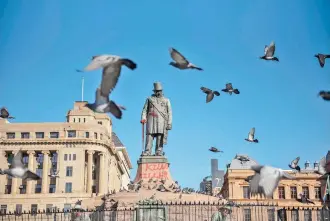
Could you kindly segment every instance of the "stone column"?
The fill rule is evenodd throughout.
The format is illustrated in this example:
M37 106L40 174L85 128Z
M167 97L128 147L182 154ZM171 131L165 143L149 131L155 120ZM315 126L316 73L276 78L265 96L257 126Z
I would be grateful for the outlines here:
M61 193L60 184L60 180L59 180L62 176L64 169L60 168L60 162L62 159L61 151L59 150L56 151L57 157L57 171L60 171L58 175L59 177L60 178L56 178L55 182L56 186L55 189L56 187L55 193ZM62 171L62 175L61 173Z
M98 192L100 196L101 195L104 194L105 175L105 162L104 164L105 159L104 152L100 152L99 155L99 184Z
M43 164L42 181L42 193L48 193L49 191L48 179L49 165L49 156L50 152L48 151L42 151L43 157Z
M87 193L91 194L92 192L92 169L93 159L93 155L95 151L91 150L89 150L87 151L88 157L87 174Z
M28 168L31 172L35 172L34 169L34 164L33 166L34 160L35 151L27 151L28 155L29 155L28 160ZM35 184L35 181L31 180L29 180L28 182L27 180L27 185L26 190L27 192L25 193L30 194L34 193L34 191L32 191L33 187L33 184Z
M17 189L18 189L17 185L18 181L17 179L19 178L16 178L12 177L11 192L12 195L16 195L17 193ZM12 154L15 156L17 152L18 151L12 151Z

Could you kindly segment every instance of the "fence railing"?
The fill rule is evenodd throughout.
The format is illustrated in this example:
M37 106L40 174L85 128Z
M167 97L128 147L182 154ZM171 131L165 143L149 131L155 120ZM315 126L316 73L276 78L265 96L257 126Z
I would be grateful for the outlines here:
M319 207L310 207L307 209L291 209L279 206L275 204L237 204L231 207L231 211L226 215L226 219L224 219L225 214L221 212L224 205L219 203L150 203L148 204L139 204L133 207L120 208L120 207L107 210L102 209L92 210L78 211L74 209L70 210L64 210L50 209L46 211L21 211L11 212L1 211L0 216L0 221L38 221L36 220L45 221L107 221L173 221L234 221L330 221L330 210ZM216 217L222 217L222 219L216 219Z

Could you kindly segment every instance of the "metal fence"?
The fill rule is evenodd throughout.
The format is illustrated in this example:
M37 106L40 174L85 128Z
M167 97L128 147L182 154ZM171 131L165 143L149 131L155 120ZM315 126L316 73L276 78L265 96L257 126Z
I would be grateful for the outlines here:
M0 213L0 221L23 221L27 220L36 221L89 221L172 221L222 221L218 219L214 219L223 205L211 203L186 203L166 203L140 204L130 208L114 208L110 210L94 210L78 211L74 210L66 211L53 210L41 211L28 211L8 213ZM231 207L231 212L222 220L233 221L330 221L330 210L322 208L304 209L288 209L280 207L274 204L241 204Z

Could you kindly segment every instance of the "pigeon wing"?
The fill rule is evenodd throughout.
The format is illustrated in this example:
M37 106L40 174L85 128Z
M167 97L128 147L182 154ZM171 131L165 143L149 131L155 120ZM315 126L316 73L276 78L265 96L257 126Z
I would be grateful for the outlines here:
M226 86L227 91L228 90L232 90L233 89L232 84L233 83L227 83Z
M92 60L89 65L84 68L84 71L92 71L103 67L103 66L107 61L111 57L107 55L97 55L99 56L94 56L93 55Z
M301 157L298 157L291 162L291 166L294 168L298 165L300 158Z
M208 95L207 93L206 100L207 103L213 100L214 96L214 93L209 93Z
M22 179L27 181L32 180L37 180L41 179L38 175L34 173L29 170L27 170L23 177L22 178Z
M10 115L9 114L8 110L4 107L2 107L1 110L1 116L5 118L6 118Z
M217 91L213 91L213 94L217 96L220 96L220 93Z
M171 48L169 49L170 53L170 54L172 58L176 63L183 64L189 64L189 62L180 52L173 48Z
M252 178L249 183L250 183L250 191L251 195L259 194L263 194L263 191L260 185L259 186L260 178L261 177L259 173L255 173L255 174Z
M13 158L10 168L13 168L20 167L24 168L24 165L22 159L22 152L20 151L18 151L16 155Z
M98 88L96 90L95 100L95 104L98 105L96 106L104 104L109 102L109 96L105 97L101 95L101 90L102 89Z
M261 176L259 184L263 189L266 197L270 197L272 196L274 191L278 185L280 178L277 174L278 173L274 173L274 168L268 167L263 167L261 170L260 174Z
M249 140L252 140L250 141L254 140L255 128L251 128L251 129L248 135Z
M275 52L275 43L272 41L268 47L267 51L266 52L266 57L273 57L273 56Z
M264 51L265 56L266 55L268 50L268 46L266 45L265 44Z
M121 70L121 64L119 63L115 63L110 65L109 65L103 69L102 79L101 84L101 95L104 96L109 96L109 95L115 87L117 83L120 76Z
M324 156L320 161L318 169L318 173L322 175L324 175L326 172L325 168L326 166L326 159Z
M325 56L321 55L318 56L319 63L321 67L324 67L325 63Z
M212 90L209 89L205 87L201 87L200 89L205 93L208 94L212 93Z

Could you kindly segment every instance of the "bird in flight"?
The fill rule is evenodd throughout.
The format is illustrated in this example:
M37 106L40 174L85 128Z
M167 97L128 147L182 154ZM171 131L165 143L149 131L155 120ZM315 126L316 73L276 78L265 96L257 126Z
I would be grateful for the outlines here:
M272 41L269 46L265 45L264 52L264 56L261 56L260 59L268 60L279 61L279 59L278 58L274 56L275 50L275 45L274 41Z
M248 138L247 139L245 138L246 141L251 142L258 143L259 142L258 139L256 139L254 138L255 134L255 128L253 127L250 131L248 135Z
M201 87L200 89L205 93L207 94L206 99L206 103L208 103L213 100L214 96L214 95L219 96L220 96L220 93L217 91L213 91L205 87Z
M237 89L233 89L232 84L233 83L228 83L227 82L226 87L225 89L222 89L222 91L230 94L231 95L233 94L231 93L240 94L239 90Z
M220 150L215 147L211 147L209 150L209 151L214 152L222 152L222 153L224 152Z
M189 62L180 52L173 48L169 48L170 55L171 57L174 61L170 62L169 65L173 65L172 66L182 70L189 69L196 69L200 71L203 71L203 69Z
M292 161L290 165L289 163L289 167L292 169L294 169L300 172L301 170L300 166L298 165L300 158L301 157L298 157Z
M330 55L328 55L317 53L319 54L314 55L314 58L315 56L318 60L321 67L322 68L323 68L325 64L325 60L328 58L330 58Z
M10 114L7 109L6 107L2 107L0 110L0 118L7 119L15 119L15 117L11 116L10 115Z
M320 95L324 100L329 101L330 101L330 91L320 91L319 93L319 97Z

